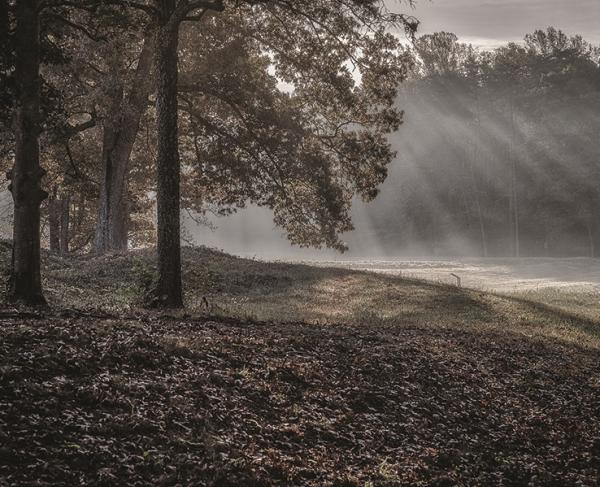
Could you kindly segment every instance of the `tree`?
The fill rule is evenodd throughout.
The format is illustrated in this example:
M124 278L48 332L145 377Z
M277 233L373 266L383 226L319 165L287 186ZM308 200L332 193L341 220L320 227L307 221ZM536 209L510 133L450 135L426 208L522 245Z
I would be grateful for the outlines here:
M278 77L294 86L294 96L280 96L288 105L288 115L295 110L302 122L288 118L285 122L297 125L286 134L276 133L275 139L282 141L290 159L302 162L295 167L296 175L302 167L302 177L283 181L273 178L281 199L266 195L256 198L275 209L276 222L289 228L292 240L304 244L324 243L342 249L337 232L352 229L348 213L351 196L355 191L367 198L375 198L377 185L385 179L385 167L393 156L383 135L399 126L401 116L392 106L397 86L404 74L398 41L385 30L392 25L401 25L414 30L415 22L404 16L389 13L380 1L338 0L334 2L266 2L256 1L240 2L169 0L157 0L134 6L149 13L156 31L157 117L157 224L158 278L151 303L165 308L182 306L180 231L180 171L178 107L178 47L181 22L211 18L210 12L220 12L228 18L246 19L246 35L253 37L265 56L270 55L271 62L263 65L263 70L275 66ZM254 138L251 154L263 163L270 158L271 176L282 170L276 166L284 157L284 150L274 158L266 149L268 137L264 129L277 127L276 119L258 120L260 126L251 127L241 115L239 122L246 125L246 135ZM349 65L362 74L362 87L356 87ZM224 164L213 171L214 175L227 173L230 169ZM240 106L220 99L231 110L239 112ZM336 101L344 108L337 113L332 108ZM296 193L295 200L283 199L284 194ZM299 138L309 127L311 136ZM281 135L295 135L292 139L279 139ZM308 115L320 115L308 122ZM215 95L199 90L205 97ZM263 166L262 181L267 176ZM257 128L263 132L257 139ZM273 115L274 109L264 113ZM321 110L308 110L312 106Z
M64 65L67 59L60 44L67 30L90 33L86 28L71 21L72 10L79 11L69 2L3 2L0 11L2 28L2 44L11 47L2 53L2 97L0 101L3 105L1 130L2 164L14 157L14 167L6 173L11 182L9 186L14 201L13 246L12 270L9 281L8 300L29 304L41 304L45 302L41 287L40 264L40 206L49 194L42 187L42 179L46 172L40 165L40 135L44 134L45 156L49 155L48 148L64 144L69 155L68 141L72 136L94 125L95 120L89 120L75 126L70 125L63 104L66 97L53 84L53 70L60 71L59 66ZM55 233L50 239L55 250L59 247L61 252L67 252L69 240L70 195L60 195L61 204L57 206L50 202L51 228ZM11 121L14 117L14 138ZM42 77L42 62L45 71ZM64 9L69 3L69 11ZM80 170L73 165L75 172Z
M7 137L12 111L11 107L14 94L14 90L12 84L13 78L10 74L8 67L14 66L14 57L13 45L10 33L11 28L10 15L9 0L0 0L0 66L4 67L0 71L0 106L2 109L0 112L0 134ZM6 145L3 140L0 140L2 146Z
M16 71L15 75L17 99L16 114L16 138L14 166L8 177L11 182L9 186L14 202L13 249L8 294L9 301L32 305L40 305L45 304L41 283L40 264L40 204L47 197L47 193L41 189L41 180L44 175L39 159L40 107L40 80L39 73L40 65L39 0L17 1L15 14L16 18L15 48L16 62Z
M130 2L92 1L75 4L57 1L48 3L62 22L92 40L98 33L73 12L85 12L94 24L99 9L108 8L122 13L143 12L149 19L146 39L131 87L117 83L108 103L89 103L90 120L78 120L95 134L97 122L102 122L102 166L96 245L99 250L125 247L127 238L123 223L129 159L151 85L156 86L157 152L158 279L152 300L155 306L181 307L180 206L180 144L184 151L184 168L187 184L184 204L200 211L213 204L221 211L232 211L249 201L273 208L276 223L284 227L292 241L300 245L325 245L344 250L340 234L352 228L348 210L355 193L368 200L374 198L393 155L385 136L400 126L402 114L393 106L398 82L405 76L404 59L398 40L386 30L391 26L405 26L409 32L416 27L412 18L388 12L380 1L339 0L332 2L243 1L239 2L172 0ZM203 27L185 38L186 44L199 39L205 40L199 59L205 61L212 56L211 65L201 67L184 49L186 67L193 67L183 85L178 82L180 25L186 21ZM61 177L58 163L53 184L78 185L87 172L74 158L79 141L66 133L54 140L64 153L69 177ZM68 247L72 204L62 205L56 201L49 206L53 232L63 238L50 237L54 248ZM145 75L150 65L152 39L156 45L154 81ZM85 207L68 189L63 197L80 209ZM238 44L246 47L241 56L227 56ZM207 42L218 30L222 46ZM110 106L107 112L94 117L96 107ZM235 64L218 63L217 53ZM245 69L236 80L235 63ZM277 89L280 81L291 87L288 91ZM58 201L65 188L55 187ZM73 118L65 114L67 130ZM59 84L67 79L57 74ZM82 100L81 92L72 99ZM246 87L241 79L252 81ZM76 44L68 41L67 50Z
M95 241L95 252L100 254L115 250L120 251L127 250L128 242L129 216L127 196L127 185L130 159L142 116L145 111L151 89L151 72L154 50L155 32L149 30L144 37L136 68L132 80L126 85L122 74L120 58L113 63L112 86L110 93L110 108L103 124L102 175ZM114 57L121 58L120 53L116 53Z
M53 169L51 195L58 192L59 199L68 198L74 186L82 186L85 181L95 184L92 194L99 194L94 246L97 253L126 249L128 241L128 176L129 162L142 116L146 110L148 96L152 83L151 72L154 36L151 30L145 33L138 26L142 23L138 13L126 11L107 2L88 0L74 6L67 2L58 1L51 4L52 8L45 10L43 18L51 27L51 36L45 36L45 43L51 42L54 50L67 60L59 65L45 65L43 72L45 84L59 93L63 113L61 126L54 121L47 123L46 147L65 161ZM85 138L91 154L100 145L100 154L86 160L91 166L81 168L81 157L73 157L78 151L79 134L86 131L92 131ZM49 214L67 206L55 201L52 195ZM50 241L55 243L59 240L51 236ZM68 211L62 214L68 218ZM54 224L50 228L59 228Z
M597 187L599 148L595 140L600 126L600 67L598 50L577 36L569 37L553 28L526 36L524 45L510 45L488 52L479 52L457 44L456 36L442 33L418 39L413 50L417 62L409 82L404 84L399 102L406 110L407 125L394 142L402 151L381 196L368 210L368 218L377 232L377 239L385 240L388 252L411 251L433 253L437 248L446 255L468 252L469 256L481 249L481 255L591 255L596 253L599 222L597 211L600 194Z

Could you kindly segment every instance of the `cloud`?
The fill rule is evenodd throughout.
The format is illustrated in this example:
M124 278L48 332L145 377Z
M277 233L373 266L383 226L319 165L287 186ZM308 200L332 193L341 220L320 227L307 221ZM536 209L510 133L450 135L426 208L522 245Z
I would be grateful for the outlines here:
M462 40L483 47L496 47L505 42L522 40L524 35L537 29L552 26L559 28L569 34L581 34L586 40L600 45L600 0L417 0L416 7L412 13L422 21L420 32L424 34L442 30L456 33ZM394 10L407 12L406 5L394 0L388 0L388 6Z

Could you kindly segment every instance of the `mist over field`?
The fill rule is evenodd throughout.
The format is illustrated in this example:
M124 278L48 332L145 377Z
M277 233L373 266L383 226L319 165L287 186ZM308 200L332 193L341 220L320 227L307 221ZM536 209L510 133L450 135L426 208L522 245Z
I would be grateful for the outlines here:
M395 104L403 113L403 125L387 139L395 153L375 201L353 200L351 213L354 229L341 237L349 249L340 257L328 250L307 250L289 246L282 231L275 228L271 211L251 206L230 217L211 219L214 228L198 227L189 218L186 225L193 241L243 255L299 259L373 259L475 257L498 257L595 258L600 229L597 208L600 198L597 182L600 178L600 151L596 136L600 127L598 82L600 78L600 48L581 36L551 27L524 35L519 43L505 42L495 47L467 44L454 34L446 32L421 35L407 52L410 67Z

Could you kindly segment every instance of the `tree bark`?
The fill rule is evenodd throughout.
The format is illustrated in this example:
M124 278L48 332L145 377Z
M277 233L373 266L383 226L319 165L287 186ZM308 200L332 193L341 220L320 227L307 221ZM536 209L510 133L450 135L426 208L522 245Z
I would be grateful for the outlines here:
M14 204L13 247L11 271L7 296L9 302L17 302L28 305L44 305L45 301L42 291L40 268L40 204L48 195L41 188L40 182L45 173L39 162L40 102L40 83L39 76L40 54L38 0L17 2L16 55L17 106L15 161L13 169L8 176L11 181L9 189L12 193Z
M151 70L154 46L153 33L148 33L145 37L133 82L128 93L124 95L124 90L120 86L114 90L110 115L104 125L104 134L102 156L103 171L95 239L95 252L101 254L112 251L126 251L128 246L128 224L129 216L127 196L127 184L130 158L139 128L141 118L145 110L151 87Z
M71 235L70 228L70 218L71 196L68 194L59 195L58 188L54 187L49 202L49 216L48 220L49 226L50 251L52 254L66 256L69 252L70 239Z
M158 151L157 160L157 231L158 277L151 304L158 307L169 308L183 307L181 269L180 220L180 163L178 147L178 109L177 90L178 68L178 24L172 21L175 5L174 0L164 0L161 4L163 8L163 18L157 30L156 45L157 55L156 70L158 83L157 88Z
M66 256L69 252L70 230L70 202L71 198L70 195L63 195L60 199L60 252L62 256Z
M58 191L56 187L54 187L48 202L48 212L49 234L50 252L55 255L60 254L60 207L59 200L57 195Z
M3 51L0 51L0 59L7 54L6 50L8 49L9 41L9 9L8 0L0 0L0 49Z
M81 235L83 225L86 214L86 196L84 191L80 191L78 197L78 201L76 205L76 212L74 208L75 223L72 227L71 240L74 235Z

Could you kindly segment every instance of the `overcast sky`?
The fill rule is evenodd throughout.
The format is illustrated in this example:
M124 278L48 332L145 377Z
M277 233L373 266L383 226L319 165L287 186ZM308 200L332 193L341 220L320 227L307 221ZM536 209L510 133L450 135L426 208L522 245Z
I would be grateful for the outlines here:
M581 34L586 40L600 45L600 0L416 0L417 4L413 14L422 21L420 32L424 34L442 30L456 33L463 41L486 47L495 47L508 41L521 41L526 33L553 25L570 34ZM394 11L406 11L406 7L400 7L398 0L388 0Z

